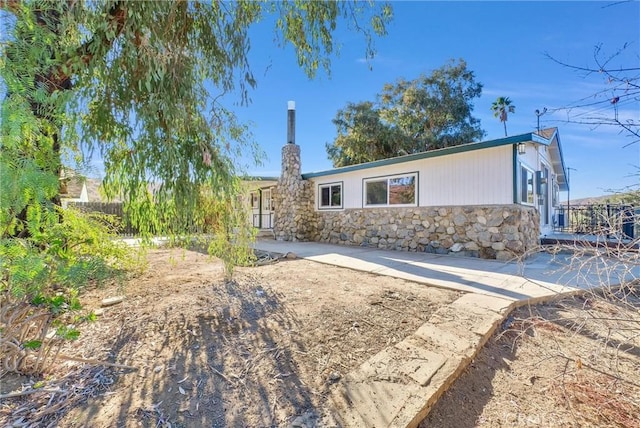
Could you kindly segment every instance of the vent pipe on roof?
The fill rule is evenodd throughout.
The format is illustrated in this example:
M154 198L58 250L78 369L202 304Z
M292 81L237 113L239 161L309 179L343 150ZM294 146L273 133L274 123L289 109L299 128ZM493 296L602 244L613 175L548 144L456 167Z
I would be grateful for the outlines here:
M287 140L288 144L295 144L295 101L288 101L288 105L287 128Z

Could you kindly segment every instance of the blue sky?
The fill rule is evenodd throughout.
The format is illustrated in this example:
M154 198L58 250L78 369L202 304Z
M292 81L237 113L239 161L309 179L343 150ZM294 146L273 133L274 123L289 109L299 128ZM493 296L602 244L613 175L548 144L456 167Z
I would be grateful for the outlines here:
M601 44L605 56L614 53L626 43L631 45L609 64L615 67L640 67L640 3L586 2L505 2L457 2L392 2L395 18L388 28L388 36L376 40L377 56L368 64L364 59L365 44L362 36L339 27L335 37L340 46L339 56L332 59L331 76L321 73L312 81L298 68L291 48L278 48L273 42L273 29L267 23L252 30L251 64L259 85L251 94L252 103L247 107L232 106L242 121L250 121L255 139L267 156L263 166L250 168L254 175L278 176L280 168L281 146L286 143L287 100L296 101L296 142L301 146L303 172L331 169L332 165L326 156L325 143L334 140L337 131L331 121L338 110L350 102L373 100L384 84L401 78L413 79L443 65L450 59L463 58L484 88L482 97L475 100L474 116L480 119L487 140L503 137L503 125L493 116L489 106L499 96L509 96L516 107L516 114L510 115L507 124L509 135L531 132L536 128L536 109L548 108L549 112L541 117L541 127L558 126L566 164L571 169L571 199L606 194L610 190L639 184L640 144L626 145L632 140L615 128L593 127L565 123L567 112L553 109L591 103L595 93L604 91L602 96L608 97L608 86L602 75L587 75L560 66L547 58L545 52L565 62L581 66L593 65L594 47ZM640 101L619 105L619 117L640 120ZM613 107L605 103L595 114L613 114ZM594 107L585 107L583 118L594 113Z

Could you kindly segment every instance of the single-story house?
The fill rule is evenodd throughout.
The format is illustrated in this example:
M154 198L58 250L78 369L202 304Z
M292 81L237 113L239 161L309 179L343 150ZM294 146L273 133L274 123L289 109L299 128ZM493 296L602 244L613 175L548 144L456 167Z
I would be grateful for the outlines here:
M89 202L88 193L84 179L77 177L73 177L61 186L61 204L62 208L67 208L69 203L73 203L80 202L80 203Z
M549 234L562 219L555 212L560 203L559 192L569 189L558 130L553 128L493 140L467 144L323 171L301 173L300 150L293 134L295 116L290 104L288 141L282 149L282 171L277 183L265 181L260 191L263 196L267 193L273 200L267 206L257 192L252 206L260 217L266 207L271 211L270 220L276 240L314 241L412 251L424 251L445 254L451 253L486 258L508 259L525 254L538 246L540 235Z

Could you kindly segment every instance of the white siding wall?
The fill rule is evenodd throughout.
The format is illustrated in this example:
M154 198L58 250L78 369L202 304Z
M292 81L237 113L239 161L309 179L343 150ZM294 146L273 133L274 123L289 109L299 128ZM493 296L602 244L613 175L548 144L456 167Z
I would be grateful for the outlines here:
M345 209L363 207L363 180L367 178L418 172L418 206L469 205L508 204L513 203L513 192L512 145L471 151L402 163L313 178L311 179L316 197L315 206L318 207L318 185L339 182L343 182L343 205Z
M439 158L425 159L425 177L420 193L425 205L464 205L509 204L513 202L513 191L512 146L502 146L493 148L460 153Z

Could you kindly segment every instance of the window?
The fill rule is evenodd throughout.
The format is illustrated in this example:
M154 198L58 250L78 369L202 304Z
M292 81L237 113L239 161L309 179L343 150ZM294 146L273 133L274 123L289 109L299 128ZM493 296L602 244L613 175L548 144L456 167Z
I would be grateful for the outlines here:
M364 182L365 206L407 206L416 205L416 183L417 173L404 175L367 179Z
M263 200L262 209L265 211L271 211L272 209L272 205L271 190L267 189L262 191Z
M388 204L388 183L387 179L382 181L370 181L366 183L366 205L384 205Z
M521 164L521 175L520 196L520 200L522 203L533 204L534 202L534 175L533 171Z
M331 184L327 184L319 185L319 203L318 205L320 209L338 209L342 208L342 183L333 183Z
M251 192L250 197L251 203L251 207L257 209L259 205L259 201L258 194L254 192Z

